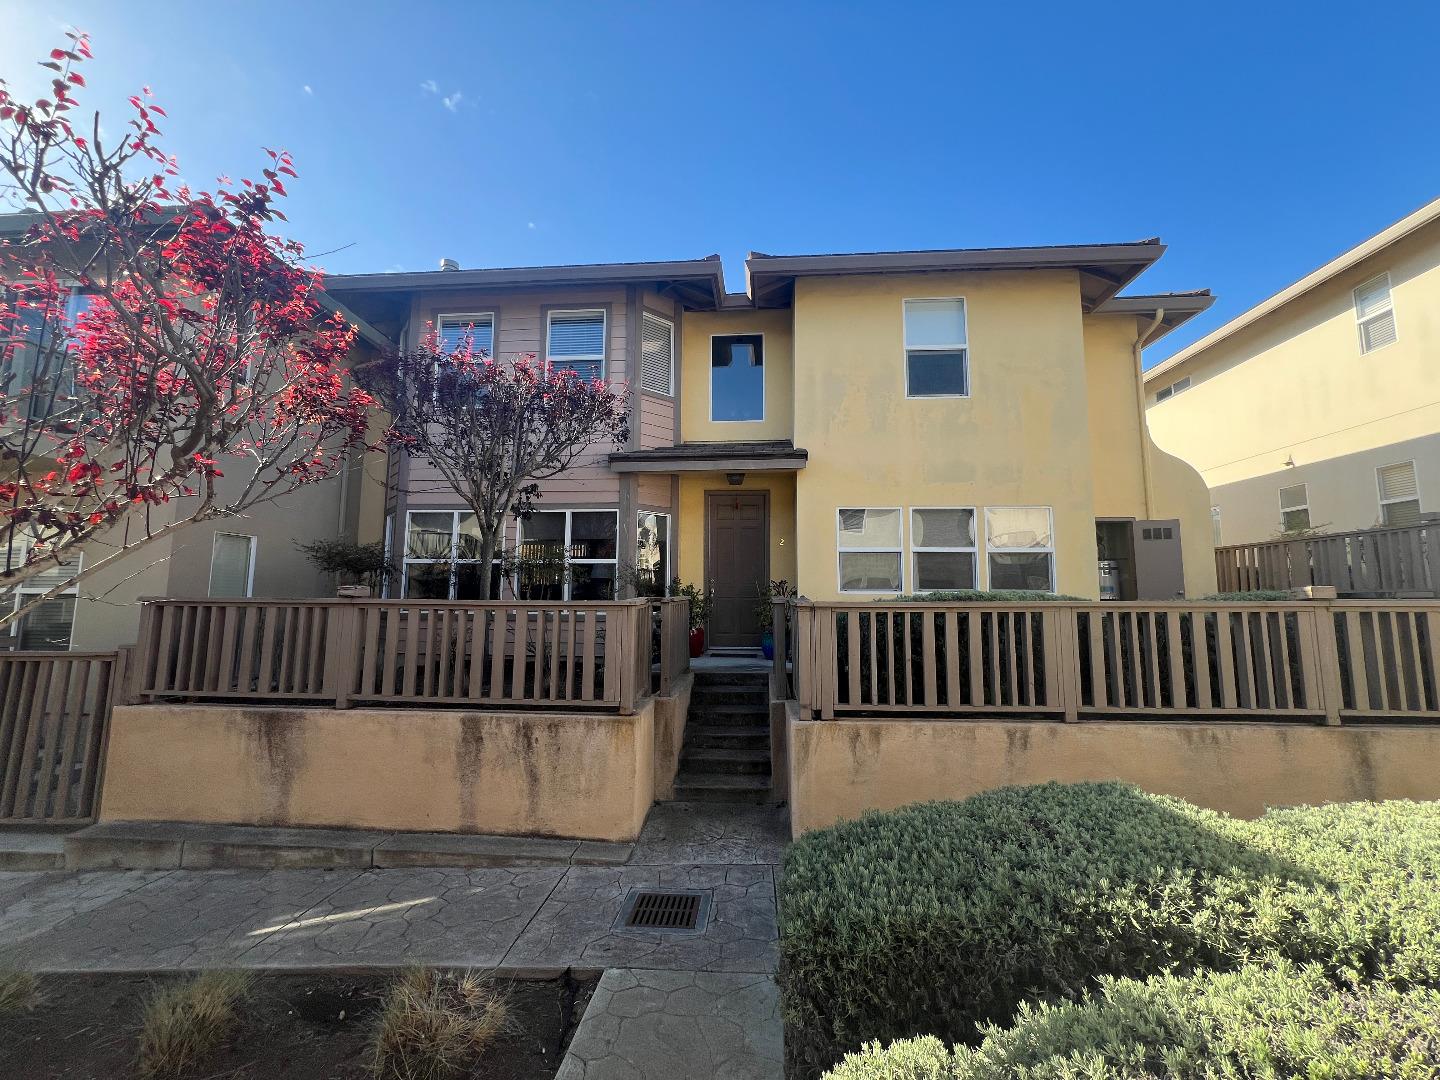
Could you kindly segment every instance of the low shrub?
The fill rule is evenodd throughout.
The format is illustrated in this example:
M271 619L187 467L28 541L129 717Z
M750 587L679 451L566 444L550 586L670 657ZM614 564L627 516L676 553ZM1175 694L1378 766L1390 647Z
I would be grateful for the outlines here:
M1029 590L949 590L896 596L893 600L883 599L876 602L885 603L902 602L906 603L921 602L958 602L1023 604L1045 602L1083 601L1084 598L1049 592Z
M884 1049L877 1043L849 1057L827 1075L828 1080L1122 1080L1314 1077L1329 1080L1372 1080L1379 1077L1433 1077L1440 1074L1440 993L1426 989L1401 991L1381 983L1340 988L1319 968L1297 969L1282 964L1276 968L1253 967L1234 973L1132 980L1104 979L1093 996L1083 1002L1023 1007L1013 1027L989 1029L977 1048L950 1048L934 1037L899 1041Z
M137 1073L144 1078L176 1077L191 1071L222 1046L240 1024L242 1006L253 986L253 975L236 971L206 971L185 982L160 989L151 996L144 1008L137 1061Z
M31 972L14 970L0 971L0 1016L11 1015L32 1010L38 1003L40 998L38 977Z
M504 999L488 980L469 972L454 974L416 967L402 974L389 990L377 1016L371 1042L372 1073L383 1080L440 1080L465 1072L503 1030L508 1018Z
M1280 602L1295 599L1288 590L1253 590L1244 591L1218 592L1204 596L1200 599L1209 602L1246 603Z
M1440 985L1440 889L1440 804L1399 803L1277 812L1257 822L1242 821L1120 784L1045 785L992 791L961 802L923 804L867 817L804 836L787 851L779 911L787 1053L796 1075L814 1075L863 1043L929 1033L951 1043L972 1042L980 1024L1009 1022L1023 1002L1075 999L1094 987L1097 979L1231 970L1258 958L1320 963L1337 979L1386 978L1397 986Z

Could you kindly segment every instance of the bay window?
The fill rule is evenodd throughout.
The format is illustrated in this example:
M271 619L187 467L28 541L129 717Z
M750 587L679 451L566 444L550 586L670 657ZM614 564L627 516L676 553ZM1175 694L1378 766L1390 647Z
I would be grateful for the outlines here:
M671 577L670 568L670 514L639 512L637 521L636 580L637 593L644 596L666 596Z
M401 584L403 598L438 600L450 599L475 600L481 596L481 565L479 559L479 529L476 515L469 511L447 510L408 511ZM498 559L490 567L491 597L499 599L502 581Z

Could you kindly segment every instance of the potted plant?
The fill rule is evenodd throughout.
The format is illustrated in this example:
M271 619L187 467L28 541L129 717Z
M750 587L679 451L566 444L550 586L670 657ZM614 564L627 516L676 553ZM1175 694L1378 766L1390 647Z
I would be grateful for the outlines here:
M756 612L757 621L762 630L761 639L762 653L767 660L774 660L773 601L793 599L797 594L796 590L786 579L770 580L768 594L757 601Z
M677 577L671 583L671 595L689 600L689 645L691 658L697 658L705 652L705 628L712 608L713 594L705 592L693 585L684 583Z

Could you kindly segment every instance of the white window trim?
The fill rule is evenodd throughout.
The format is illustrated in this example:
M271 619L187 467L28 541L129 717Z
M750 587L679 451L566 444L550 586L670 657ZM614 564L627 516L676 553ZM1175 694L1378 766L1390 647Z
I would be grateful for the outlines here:
M837 506L835 512L835 528L837 592L847 595L893 595L905 593L907 579L905 549L906 534L905 525L905 508L901 506ZM841 557L848 553L874 553L895 554L899 555L900 583L898 590L881 589L877 590L861 589L847 589L843 587L843 573L841 569ZM841 529L841 513L846 510L854 510L882 512L896 511L899 533L896 547L864 547L842 546L840 541Z
M609 340L608 311L604 308L581 307L577 308L552 309L546 312L545 347L544 351L546 372L550 372L552 364L557 363L566 367L574 363L585 363L598 361L600 365L599 380L604 381L608 380L608 348ZM599 354L574 355L552 358L550 354L551 342L551 327L556 316L565 316L600 315L602 324L601 349Z
M461 515L474 513L470 508L424 507L406 510L404 531L402 541L400 567L400 599L408 599L408 565L449 565L447 599L454 599L458 581L458 568L460 564L480 566L480 560L462 559L455 558L458 548L458 522ZM446 559L416 559L407 557L411 516L418 513L450 513L452 517L450 545L450 557ZM506 581L502 576L501 585L502 591ZM492 603L501 598L492 596ZM497 560L492 559L492 567ZM504 530L502 523L502 539Z
M1398 323L1395 318L1392 283L1389 272L1387 271L1370 278L1356 286L1352 293L1352 309L1355 314L1358 341L1361 355L1367 355L1395 344L1399 340ZM1382 317L1386 314L1390 315L1394 333L1394 339L1386 344L1367 349L1365 345L1364 329L1366 324ZM1386 306L1361 318L1359 310L1359 297L1362 290L1382 279L1385 283L1386 293Z
M1156 391L1155 400L1157 404L1181 393L1191 388L1192 381L1190 376L1185 376Z
M33 599L50 591L53 586L39 586L29 587L23 582L12 589L12 612L19 611L27 597ZM72 579L70 586L52 599L58 599L69 596L76 597L76 610L72 618L70 634L66 643L66 650L72 649L75 624L79 614L78 600L79 602L78 583ZM7 633L18 641L24 619L18 619L11 622ZM75 564L77 577L83 569L84 556L83 551L76 554ZM28 557L29 547L28 541L17 539L16 543L24 543L25 549L20 561L22 565Z
M1413 501L1417 503L1417 513L1424 511L1421 499L1417 459L1407 459L1399 461L1386 463L1376 467L1375 474L1381 526L1396 528L1404 526L1385 526L1384 521L1384 506L1400 503ZM1415 485L1415 495L1388 499L1384 495L1381 473L1383 469L1406 464L1410 465Z
M985 520L984 539L987 588L990 587L989 559L992 554L1032 554L1047 553L1049 557L1049 574L1051 581L1050 593L1058 592L1058 585L1056 565L1056 530L1053 506L1041 505L999 505L985 507ZM992 546L990 539L990 516L992 512L1002 510L1046 510L1050 517L1051 544L1049 548Z
M919 576L914 557L917 553L972 553L975 557L974 589L981 590L982 561L980 557L980 532L981 518L979 508L975 506L927 506L909 506L909 518L911 543L909 568L913 590L917 593L949 590L922 590L919 586ZM969 547L939 546L924 546L915 544L914 539L917 534L914 516L916 512L927 510L956 511L969 511L972 516L972 524L975 529L976 537L974 545Z
M217 531L212 536L212 555L207 583L207 596L213 595L213 575L215 567L215 557L218 547L218 541L223 536L248 540L249 551L244 598L253 597L254 577L258 544L257 537L252 534L243 534L226 531Z
M713 333L709 336L710 344L706 359L706 363L709 369L709 376L707 380L707 393L709 401L709 422L720 424L757 424L766 421L768 390L768 350L765 331L750 332L733 332ZM758 337L761 341L761 413L759 419L728 420L718 419L714 416L715 399L714 390L714 340L720 337L730 338L741 337Z
M612 581L618 588L620 539L619 508L578 506L580 507L553 507L537 509L534 514L557 513L565 515L565 526L563 545L565 573L563 577L561 602L572 602L572 580L569 573L570 565L611 565L617 569ZM577 513L611 513L616 519L616 556L609 559L577 559L569 557L573 539L573 516ZM523 544L525 520L521 518L517 523L516 550ZM517 580L514 590L518 598L519 584Z
M902 299L902 388L906 400L921 400L969 399L973 394L973 386L968 339L969 303L965 296L937 296L933 297L907 297ZM926 302L931 301L958 301L962 306L965 335L965 342L942 346L928 346L911 349L908 342L908 326L905 319L906 305L912 302ZM952 352L962 350L966 392L962 394L935 394L913 395L909 390L908 364L910 352Z
M441 333L441 323L445 320L465 320L468 326L472 326L480 320L488 320L491 330L491 347L486 354L491 357L495 357L498 334L498 321L496 312L458 312L444 311L433 314L432 324L438 341Z
M1213 546L1225 546L1222 544L1223 528L1223 516L1221 507L1212 505L1211 508L1211 518L1212 538Z
M656 312L641 308L641 352L638 362L641 369L637 374L637 382L642 392L663 397L674 398L676 385L675 371L676 367L676 326L673 320ZM643 384L643 367L644 323L647 318L664 323L667 329L670 341L669 354L669 370L667 378L668 391L663 392L645 388Z
M1277 493L1280 511L1280 526L1282 531L1286 528L1285 515L1303 510L1306 512L1306 524L1303 528L1311 528L1309 513L1310 507L1308 499L1308 481L1295 484L1281 486ZM1284 491L1299 487L1304 490L1305 498L1301 504L1288 507L1284 505Z
M675 539L673 532L674 525L672 511L647 511L641 510L636 512L637 548L640 517L649 516L666 519L666 543L663 558L662 577L660 583L662 590L668 590L671 579L671 552ZM617 564L618 562L618 546L617 548Z

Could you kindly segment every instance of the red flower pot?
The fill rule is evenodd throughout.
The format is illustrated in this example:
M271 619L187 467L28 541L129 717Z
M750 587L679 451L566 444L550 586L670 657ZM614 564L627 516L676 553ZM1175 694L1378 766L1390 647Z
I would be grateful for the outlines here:
M703 655L705 648L705 629L701 627L690 629L689 636L689 650L691 658L697 658Z

